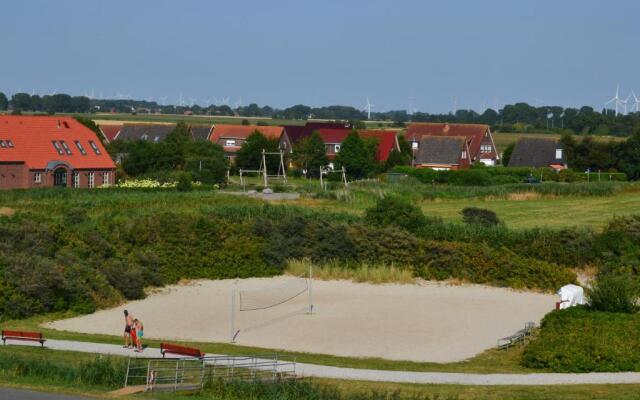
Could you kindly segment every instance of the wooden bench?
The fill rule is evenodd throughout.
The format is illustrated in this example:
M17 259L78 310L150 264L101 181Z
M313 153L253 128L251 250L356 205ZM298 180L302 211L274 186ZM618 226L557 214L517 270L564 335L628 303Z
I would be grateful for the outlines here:
M198 358L202 358L206 355L198 349L184 346L166 343L161 343L160 348L162 354L164 358L167 353Z
M43 334L38 332L20 331L6 330L2 330L2 340L4 345L6 345L6 340L18 340L39 342L43 348L45 340Z

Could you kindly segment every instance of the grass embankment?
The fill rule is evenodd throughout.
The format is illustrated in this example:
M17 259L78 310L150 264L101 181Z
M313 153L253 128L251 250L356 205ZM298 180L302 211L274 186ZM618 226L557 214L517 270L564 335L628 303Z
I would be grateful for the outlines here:
M640 385L499 386L429 385L337 380L333 379L313 379L278 385L251 383L208 383L202 392L195 394L171 393L155 393L152 398L168 400L189 399L242 400L247 399L264 400L390 400L411 399L415 400L440 399L557 399L636 399ZM33 389L50 393L64 393L102 398L110 397L108 392L121 386L124 378L125 359L120 357L102 357L90 354L58 351L20 346L0 347L0 386ZM143 396L128 396L123 398L149 398Z
M313 278L321 280L351 280L355 282L364 283L364 282L376 284L389 283L399 283L408 284L416 282L411 268L400 268L392 266L382 265L370 265L364 262L353 268L349 268L339 263L330 261L324 264L316 265L307 260L291 260L287 262L286 273L296 276L307 275L311 266Z

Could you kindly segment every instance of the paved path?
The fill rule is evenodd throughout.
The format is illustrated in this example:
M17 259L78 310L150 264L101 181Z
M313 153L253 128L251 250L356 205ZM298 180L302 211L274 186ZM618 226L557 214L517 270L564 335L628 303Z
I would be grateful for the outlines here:
M421 372L378 370L347 368L301 363L297 363L296 371L300 376L311 377L406 383L438 384L479 385L558 385L581 384L640 384L640 373L633 372L615 373L589 373L583 374L561 373L505 374L485 374L434 372ZM162 356L158 348L147 348L142 354L118 345L48 339L45 346L50 349L125 356L155 358ZM220 356L216 354L206 354L211 357ZM16 342L12 343L23 345L31 345Z

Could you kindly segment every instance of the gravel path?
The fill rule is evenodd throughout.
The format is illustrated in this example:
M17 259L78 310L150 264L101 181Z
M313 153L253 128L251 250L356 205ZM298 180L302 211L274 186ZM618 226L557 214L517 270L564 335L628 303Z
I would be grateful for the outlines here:
M433 372L420 372L377 370L346 368L298 363L296 370L300 376L354 380L430 384L485 385L560 385L583 384L640 384L640 373L631 372L617 373L590 373L582 374L560 373L508 374L484 374ZM117 345L97 343L56 340L49 339L46 343L46 347L50 349L136 357L162 357L158 348L148 348L141 354ZM21 345L32 345L19 342L8 342L12 344ZM207 356L216 356L216 354L207 354Z

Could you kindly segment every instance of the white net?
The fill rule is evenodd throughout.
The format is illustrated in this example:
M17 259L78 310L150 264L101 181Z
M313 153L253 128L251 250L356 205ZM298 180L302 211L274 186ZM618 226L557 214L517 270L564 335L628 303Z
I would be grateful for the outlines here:
M248 311L268 309L290 301L308 292L310 287L308 277L301 276L296 278L288 279L284 282L267 288L253 289L238 289L238 296L239 302L238 311Z

